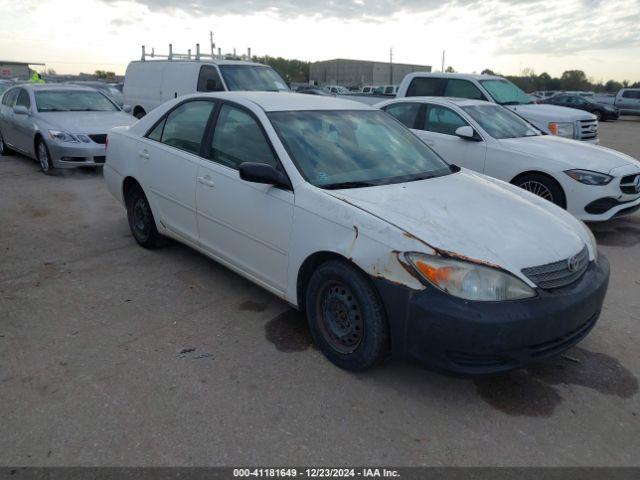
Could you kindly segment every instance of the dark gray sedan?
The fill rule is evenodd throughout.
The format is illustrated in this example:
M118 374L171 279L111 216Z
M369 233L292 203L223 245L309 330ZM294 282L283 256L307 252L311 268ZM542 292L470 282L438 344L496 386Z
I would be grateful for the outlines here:
M107 132L112 128L118 126L127 126L137 121L134 117L122 111L110 98L92 88L64 85L23 84L11 88L4 92L0 105L0 155L4 155L13 150L22 153L39 161L42 171L48 173L57 168L68 168L80 166L102 166L105 160L105 148Z

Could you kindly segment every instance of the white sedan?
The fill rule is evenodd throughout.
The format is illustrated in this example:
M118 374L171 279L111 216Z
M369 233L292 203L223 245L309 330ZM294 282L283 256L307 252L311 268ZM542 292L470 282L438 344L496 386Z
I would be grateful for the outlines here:
M252 92L225 92L185 96L160 106L132 126L110 131L104 175L109 190L125 207L135 241L147 249L162 246L166 235L189 245L305 311L315 343L332 362L345 369L358 370L372 366L390 354L419 361L437 369L472 374L507 370L557 354L584 338L596 322L607 290L609 272L607 260L598 254L594 238L584 224L556 206L514 186L447 164L406 128L386 114L364 104L341 99L286 93Z
M483 101L448 98L410 97L380 103L376 105L395 117L412 130L447 161L519 186L564 208L583 221L602 221L632 213L640 208L640 162L625 154L600 146L544 134L510 110L495 104Z

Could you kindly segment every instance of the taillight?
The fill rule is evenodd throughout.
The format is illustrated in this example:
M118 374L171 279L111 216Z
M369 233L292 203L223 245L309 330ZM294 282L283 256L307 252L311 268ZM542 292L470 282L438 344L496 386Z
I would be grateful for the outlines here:
M108 145L108 134L105 139L105 150L107 149Z

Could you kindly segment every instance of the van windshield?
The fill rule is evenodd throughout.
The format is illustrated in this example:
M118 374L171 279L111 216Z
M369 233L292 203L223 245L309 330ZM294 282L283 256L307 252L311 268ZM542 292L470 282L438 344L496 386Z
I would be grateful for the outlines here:
M420 180L449 174L453 171L447 164L405 127L388 115L380 111L356 110L337 110L333 111L286 111L269 113L269 118L290 156L305 179L312 184L325 189L356 188Z
M268 66L250 65L218 65L228 89L231 91L288 91L289 89L284 81L275 70Z
M515 85L507 80L503 79L493 79L491 80L479 80L482 85L489 93L496 103L503 105L510 105L533 104L532 100L528 95Z

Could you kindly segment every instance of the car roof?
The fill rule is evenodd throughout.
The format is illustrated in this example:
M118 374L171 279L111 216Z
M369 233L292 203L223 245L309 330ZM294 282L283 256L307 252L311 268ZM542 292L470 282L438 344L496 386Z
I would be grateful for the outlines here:
M364 103L331 96L320 96L289 92L262 92L245 91L241 92L223 92L207 94L214 97L223 98L231 100L246 100L252 102L266 112L285 111L326 110L377 110L372 107Z
M49 91L62 90L85 91L95 91L95 89L88 87L78 85L68 84L44 84L30 83L26 83L19 86L30 89L34 91Z
M441 78L462 79L485 80L505 80L505 78L500 76L494 75L470 74L457 73L435 72L415 72L408 74L414 77L422 77Z
M409 97L402 97L389 102L390 103L398 103L414 101L421 102L427 102L447 105L445 104L460 106L458 107L481 105L495 105L494 103L482 100L469 99L452 97L440 97L418 96L413 96Z

